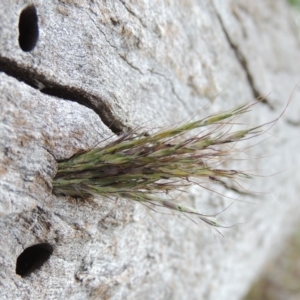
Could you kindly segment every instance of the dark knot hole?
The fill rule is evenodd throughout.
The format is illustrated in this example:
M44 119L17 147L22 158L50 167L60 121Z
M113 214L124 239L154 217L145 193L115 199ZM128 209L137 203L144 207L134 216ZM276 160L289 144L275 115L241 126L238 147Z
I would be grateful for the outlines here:
M37 43L39 35L38 20L37 12L35 6L31 5L25 8L21 13L19 19L19 45L21 49L25 52L28 52L33 50Z
M33 272L41 267L50 257L53 251L53 247L48 243L41 243L29 247L27 248L18 256L16 264L16 274L17 274L23 277L29 275Z

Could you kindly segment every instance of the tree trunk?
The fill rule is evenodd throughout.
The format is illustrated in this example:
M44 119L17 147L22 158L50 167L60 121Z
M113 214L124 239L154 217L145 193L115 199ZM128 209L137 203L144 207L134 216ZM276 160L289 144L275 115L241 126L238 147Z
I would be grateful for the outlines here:
M80 150L90 148L126 130L138 127L143 130L173 125L194 116L201 117L245 103L261 95L266 99L240 120L247 125L257 125L276 119L283 110L297 85L300 67L299 36L290 16L287 4L284 0L252 1L235 0L171 1L154 0L133 1L125 0L113 1L63 0L57 1L1 0L0 5L0 85L1 89L0 134L0 243L0 268L1 299L240 299L268 260L278 253L299 217L298 201L299 187L299 113L298 88L286 112L260 143L246 150L246 160L232 162L234 166L262 176L249 183L249 190L257 192L256 197L236 195L233 191L218 189L224 196L196 186L184 199L204 212L219 213L238 197L237 201L220 215L233 228L221 230L226 238L200 223L196 225L188 219L148 211L142 205L123 199L76 199L69 197L57 197L52 194L52 181L57 169L57 160L68 158ZM244 147L255 144L257 140L245 141Z

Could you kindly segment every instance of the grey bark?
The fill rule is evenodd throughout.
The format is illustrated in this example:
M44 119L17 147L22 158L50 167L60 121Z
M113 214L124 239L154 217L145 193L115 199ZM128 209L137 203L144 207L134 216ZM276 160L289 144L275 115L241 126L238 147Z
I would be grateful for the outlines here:
M112 200L97 198L86 201L53 195L51 182L55 174L58 160L70 157L79 150L91 148L117 133L137 126L147 130L161 126L169 126L194 115L201 116L228 109L262 95L267 99L241 120L244 124L255 125L273 120L280 115L298 82L300 66L299 36L290 16L287 4L284 0L254 1L178 1L79 1L11 1L0 1L0 88L1 92L0 131L0 256L1 266L0 273L1 299L241 299L266 262L277 254L299 217L298 201L299 185L299 93L297 88L287 111L266 136L267 140L247 150L246 160L234 162L233 166L265 175L281 172L275 176L259 177L248 185L249 189L259 192L256 198L243 196L222 214L227 224L238 224L230 229L223 230L224 238L203 225L169 215L150 213L142 206L123 199ZM16 259L30 245L47 242L53 246L53 253L43 266L24 278L16 274ZM30 52L23 52L18 42L18 25L20 14L25 7L34 4L38 17L39 37L36 47ZM239 197L230 191L219 190L225 197L195 186L184 199L202 211L216 213L227 207L232 201L226 197ZM244 146L252 145L257 141L247 141Z

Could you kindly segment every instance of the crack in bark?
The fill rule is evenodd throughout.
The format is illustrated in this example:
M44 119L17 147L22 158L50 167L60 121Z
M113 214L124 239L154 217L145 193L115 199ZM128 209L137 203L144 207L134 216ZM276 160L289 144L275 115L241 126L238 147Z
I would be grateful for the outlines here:
M124 55L120 54L118 54L120 58L126 62L131 68L137 71L142 75L144 75L142 71L137 67L130 62L129 61L126 56L124 53Z
M123 0L119 0L120 3L122 4L129 14L136 18L145 29L147 27L146 24L144 24L141 18L129 8Z
M171 79L170 79L165 75L156 71L149 69L150 73L155 74L162 77L169 83L173 94L174 94L178 101L179 101L186 107L187 107L186 103L177 93L175 89L174 84Z
M240 50L238 46L234 44L229 35L225 27L221 17L215 9L216 15L220 23L221 27L228 42L230 46L233 50L235 54L238 61L245 72L246 74L247 80L252 91L253 97L257 99L268 106L271 110L274 110L274 108L271 104L267 99L266 97L261 96L261 95L255 86L255 85L253 77L250 72L248 66L248 62L247 60Z
M114 133L119 134L124 131L124 124L120 120L116 120L111 107L107 102L100 97L91 93L86 92L78 87L65 85L59 83L49 79L33 70L19 64L13 60L0 56L0 71L38 90L44 94L57 97L64 100L68 100L76 102L93 110L101 119L104 124L111 129Z

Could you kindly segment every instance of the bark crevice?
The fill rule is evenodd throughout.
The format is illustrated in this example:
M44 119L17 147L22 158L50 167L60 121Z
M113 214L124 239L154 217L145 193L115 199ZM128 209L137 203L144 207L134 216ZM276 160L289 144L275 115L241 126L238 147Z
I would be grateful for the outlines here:
M127 129L121 120L116 119L112 110L107 101L103 100L102 98L91 93L89 93L77 87L68 85L64 85L47 78L43 75L29 69L25 66L20 65L16 61L0 56L0 72L4 72L5 74L14 78L28 85L44 94L57 97L57 98L76 102L93 110L100 118L104 124L108 127L116 134L120 134Z
M242 68L245 72L247 80L251 89L253 96L253 97L257 99L268 106L271 110L275 110L273 106L267 98L266 96L262 96L262 95L256 87L254 81L254 79L250 71L248 66L248 62L244 55L242 53L238 46L234 43L230 37L230 36L225 27L222 19L216 10L216 15L220 23L223 32L229 45L233 50L238 61Z

